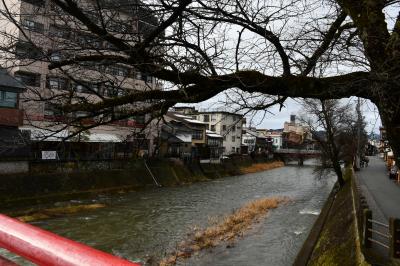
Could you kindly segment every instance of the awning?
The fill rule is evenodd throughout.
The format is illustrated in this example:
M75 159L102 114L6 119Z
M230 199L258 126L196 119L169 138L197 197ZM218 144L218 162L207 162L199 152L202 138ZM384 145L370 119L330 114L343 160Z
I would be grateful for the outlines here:
M61 131L42 129L38 128L26 127L22 127L18 128L21 130L25 130L30 131L31 134L30 139L34 141L60 141L66 138L69 134L68 130L59 130Z
M20 93L25 91L26 89L24 85L19 81L10 75L8 73L6 69L1 69L0 67L0 90Z
M208 130L206 130L206 134L208 137L217 138L222 138L224 137L220 135L215 132Z
M123 140L121 138L114 134L104 133L92 133L88 135L88 142L122 142Z
M175 136L183 142L192 142L192 135L190 134L175 134L177 135Z

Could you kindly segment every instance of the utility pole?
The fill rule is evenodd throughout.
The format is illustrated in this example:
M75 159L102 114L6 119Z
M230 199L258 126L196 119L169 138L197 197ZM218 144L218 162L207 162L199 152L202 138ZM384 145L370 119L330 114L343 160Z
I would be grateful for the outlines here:
M356 162L356 169L360 169L361 153L361 140L360 142L361 136L362 122L361 105L361 101L360 97L358 97L356 109L357 115L357 150L355 164Z

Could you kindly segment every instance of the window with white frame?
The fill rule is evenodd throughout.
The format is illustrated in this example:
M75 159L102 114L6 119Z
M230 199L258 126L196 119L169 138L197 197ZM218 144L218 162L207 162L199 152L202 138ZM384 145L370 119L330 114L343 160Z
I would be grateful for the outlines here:
M30 20L26 19L22 21L22 27L30 31L41 33L45 32L44 31L44 24L36 22L32 20Z

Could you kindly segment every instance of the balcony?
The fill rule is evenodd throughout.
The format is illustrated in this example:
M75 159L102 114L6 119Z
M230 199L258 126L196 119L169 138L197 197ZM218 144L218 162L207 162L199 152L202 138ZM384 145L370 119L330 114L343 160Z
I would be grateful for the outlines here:
M8 126L15 127L22 126L23 124L24 111L22 110L17 109L13 108L0 108L0 126Z

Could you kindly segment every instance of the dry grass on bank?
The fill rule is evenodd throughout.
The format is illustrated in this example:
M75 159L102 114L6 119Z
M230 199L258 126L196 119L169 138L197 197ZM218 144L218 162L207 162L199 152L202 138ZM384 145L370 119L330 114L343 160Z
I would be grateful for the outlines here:
M193 232L190 236L190 239L181 243L174 252L162 260L159 264L161 266L175 265L178 259L191 257L194 253L204 249L213 247L223 242L227 242L232 243L237 238L243 235L244 232L255 222L259 221L259 219L267 214L268 210L277 208L280 204L288 202L288 198L284 197L275 197L273 198L266 198L253 201L245 205L231 214L223 218L220 222L205 229L194 228Z
M30 222L38 220L48 219L49 218L63 216L80 212L85 211L93 210L105 207L107 205L101 204L88 204L86 205L72 205L61 207L45 209L30 213L27 214L22 216L16 217L19 220L23 222Z
M247 167L241 167L240 170L243 174L255 173L258 172L272 169L282 167L284 166L284 163L280 161L276 161L272 162L262 163L257 163Z

